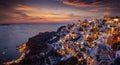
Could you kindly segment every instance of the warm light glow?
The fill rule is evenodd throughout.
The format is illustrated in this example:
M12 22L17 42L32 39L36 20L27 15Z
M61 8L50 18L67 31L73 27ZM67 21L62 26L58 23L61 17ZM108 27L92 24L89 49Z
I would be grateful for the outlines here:
M24 42L24 44L18 47L17 49L18 49L20 53L23 53L24 52L26 48L26 44Z
M65 51L61 49L62 50L57 51L61 54L64 55L65 53Z
M113 19L114 21L118 22L119 20L120 19L117 18Z
M113 34L115 32L115 28L112 27L111 30L111 34Z
M26 54L26 51L27 47L25 42L24 44L23 44L17 48L21 54L21 55L18 59L8 62L2 63L6 65L11 65L13 63L18 63L23 59Z
M61 14L63 15L59 14L40 14L39 16L43 17L44 18L69 18L69 16L67 15Z

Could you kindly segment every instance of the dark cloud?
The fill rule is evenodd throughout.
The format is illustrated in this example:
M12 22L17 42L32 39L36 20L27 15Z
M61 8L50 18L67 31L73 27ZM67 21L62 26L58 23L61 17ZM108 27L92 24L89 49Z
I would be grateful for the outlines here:
M69 5L80 6L87 6L96 5L100 5L104 2L106 2L106 0L59 0L61 1L65 4Z
M0 9L6 11L10 11L15 10L15 7L19 7L21 5L25 5L25 0L0 0Z
M111 14L116 13L120 13L120 0L58 0L60 1L67 5L70 5L82 8L85 7L83 8L87 10L88 8L89 10L90 11L95 12L99 12L97 11L105 13L103 12L111 12Z
M26 6L28 5L25 4L25 0L0 0L0 20L6 19L9 18L13 18L17 16L24 16L22 17L27 16L23 11L16 10L17 7Z
M87 5L85 6L90 5L88 6L95 5L110 5L108 4L114 5L112 4L117 5L119 5L120 1L120 0L60 0L58 1L67 2L73 4L77 4L78 6L82 6L82 4Z

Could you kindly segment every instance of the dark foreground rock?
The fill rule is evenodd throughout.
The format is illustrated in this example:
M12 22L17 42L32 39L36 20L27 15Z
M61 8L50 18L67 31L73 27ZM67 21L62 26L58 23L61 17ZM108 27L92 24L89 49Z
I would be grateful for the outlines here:
M29 39L30 40L26 43L24 44L26 44L26 48L24 50L23 47L18 47L17 49L20 51L19 49L23 50L21 52L21 54L25 54L24 57L20 58L20 60L16 59L18 60L12 60L14 61L4 63L3 65L70 65L72 62L72 65L75 65L77 59L73 58L68 59L68 61L62 61L60 60L62 56L58 53L57 52L57 51L53 49L55 48L53 48L49 45L59 40L59 36L57 36L57 32L47 32L43 33L40 33L37 35ZM52 39L53 37L57 37L53 39ZM66 62L68 63L63 63ZM68 62L69 61L71 62Z

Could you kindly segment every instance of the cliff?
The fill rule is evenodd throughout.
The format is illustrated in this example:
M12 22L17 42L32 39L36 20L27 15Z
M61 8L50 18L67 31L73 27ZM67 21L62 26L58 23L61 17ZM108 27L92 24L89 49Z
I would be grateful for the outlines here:
M120 46L119 48L120 42L120 22L118 17L114 17L110 18L111 17L106 17L102 20L100 20L94 19L90 21L84 20L86 21L81 21L75 24L68 24L70 25L60 27L56 32L50 32L40 33L37 35L29 39L29 41L17 47L18 51L22 54L21 55L18 59L8 62L3 63L3 65L119 65L120 61L119 60L120 55L119 57ZM115 40L109 43L110 39ZM117 55L119 56L114 56Z

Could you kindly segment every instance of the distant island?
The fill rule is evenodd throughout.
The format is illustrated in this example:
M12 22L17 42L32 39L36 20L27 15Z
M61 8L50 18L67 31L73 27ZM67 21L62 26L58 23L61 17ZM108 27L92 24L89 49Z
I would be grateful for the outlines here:
M80 21L80 19L77 23L69 24L66 26L61 26L57 31L40 33L37 35L31 38L29 38L29 41L19 46L17 46L17 50L21 53L21 55L18 59L10 61L11 62L4 62L3 65L119 65L120 63L120 17L114 17L106 16L102 19L97 19Z

